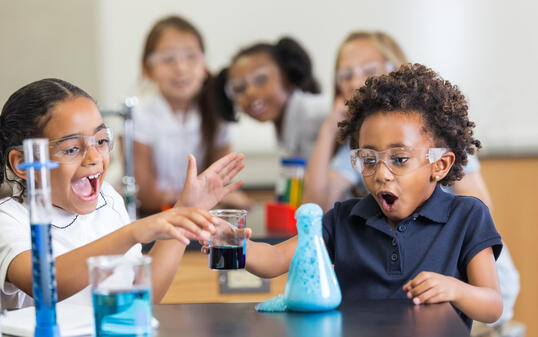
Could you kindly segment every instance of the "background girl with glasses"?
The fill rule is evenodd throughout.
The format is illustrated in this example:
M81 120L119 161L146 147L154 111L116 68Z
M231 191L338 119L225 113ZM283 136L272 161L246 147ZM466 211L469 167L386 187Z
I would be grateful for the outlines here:
M383 32L371 31L359 31L350 33L342 43L337 54L335 68L334 105L331 113L321 127L314 152L306 172L304 201L318 203L325 210L329 209L336 201L344 199L353 187L358 187L364 191L364 184L361 176L354 171L350 161L350 152L349 145L340 146L336 141L337 129L337 123L345 118L346 109L345 102L349 100L355 91L362 86L368 77L386 74L404 64L408 62L402 50L395 40ZM464 166L465 176L461 181L457 181L451 188L455 194L476 196L482 200L491 208L491 199L480 173L480 165L475 155L470 155L467 162ZM335 147L338 149L335 154Z
M231 151L229 125L221 119L215 107L211 89L213 77L208 70L204 56L205 46L199 30L185 19L177 16L170 16L157 21L149 32L143 50L141 64L143 77L153 84L156 90L134 109L134 146L135 176L139 191L137 196L141 203L141 214L151 214L173 205L179 199L186 176L189 153L195 157L197 167L204 169L216 160ZM249 207L251 203L244 193L234 192L223 201L232 205L241 208Z
M306 51L294 40L290 38L283 38L274 44L259 43L246 47L238 52L233 58L228 68L221 71L217 78L217 96L220 110L226 120L233 121L238 121L237 110L242 110L251 117L261 122L270 122L274 124L278 143L285 155L289 156L309 158L312 151L319 128L329 110L329 102L324 96L320 95L320 88L312 73L312 63Z

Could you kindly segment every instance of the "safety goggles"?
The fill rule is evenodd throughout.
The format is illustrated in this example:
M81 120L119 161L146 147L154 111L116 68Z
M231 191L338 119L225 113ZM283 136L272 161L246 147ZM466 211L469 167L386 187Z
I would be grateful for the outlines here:
M187 64L188 65L193 65L203 60L204 59L203 55L200 51L189 49L181 49L179 50L174 50L159 52L152 53L147 59L148 64L153 65L159 64L169 66L177 64L178 62Z
M271 70L267 67L261 67L256 69L249 74L242 78L236 78L229 80L225 87L226 94L229 98L233 100L238 96L244 94L247 90L249 86L254 86L260 88L266 85L269 81L271 77Z
M364 176L372 176L376 171L379 163L383 162L392 174L400 176L405 175L419 168L433 163L439 160L443 154L449 151L447 148L422 148L398 147L389 149L382 151L377 151L370 149L355 149L351 151L351 162L353 167L356 171Z
M371 76L377 76L393 70L394 68L392 64L388 61L383 64L379 62L372 62L362 65L358 65L340 68L336 73L336 83L340 85L352 81L355 77L359 77L365 79Z
M75 135L69 136L56 140L49 141L49 144L51 159L63 163L80 163L86 155L89 148L93 146L98 153L102 156L108 155L112 151L114 142L113 137L113 131L109 128L104 128L97 131L93 136Z

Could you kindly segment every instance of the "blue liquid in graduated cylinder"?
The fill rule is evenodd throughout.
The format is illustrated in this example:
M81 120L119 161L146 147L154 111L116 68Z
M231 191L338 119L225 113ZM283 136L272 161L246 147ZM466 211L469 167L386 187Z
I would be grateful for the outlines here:
M341 301L341 292L321 234L321 224L323 213L322 209L316 204L303 204L296 212L295 216L297 220L298 240L296 251L290 265L288 279L286 284L284 296L288 310L303 311L320 311L331 310L337 307Z
M34 303L36 310L36 321L35 336L59 336L59 332L56 317L56 311L57 295L55 271L51 239L50 224L31 224L32 255L33 279L33 291Z
M95 336L152 336L152 328L151 324L152 318L151 289L131 289L133 290L102 293L96 291L92 292L94 310L95 328Z

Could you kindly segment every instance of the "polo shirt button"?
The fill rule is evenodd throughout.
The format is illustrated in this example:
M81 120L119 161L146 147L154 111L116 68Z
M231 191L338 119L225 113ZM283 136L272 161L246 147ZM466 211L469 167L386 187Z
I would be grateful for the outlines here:
M406 231L407 227L408 226L401 224L403 225L399 225L398 227L398 231L400 232L402 232Z
M392 242L392 246L395 246L393 247L397 246L397 242L396 238L393 238Z
M394 262L398 260L398 255L395 253L394 252L391 256L391 260Z

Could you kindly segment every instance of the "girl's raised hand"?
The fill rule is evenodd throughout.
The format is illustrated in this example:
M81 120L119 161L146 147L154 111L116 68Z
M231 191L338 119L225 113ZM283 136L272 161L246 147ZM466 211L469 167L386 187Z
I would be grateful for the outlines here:
M197 173L196 161L193 155L189 155L189 162L187 171L187 175L184 188L175 207L183 206L196 207L208 210L212 208L225 196L231 192L238 189L244 183L240 181L230 184L231 180L245 167L242 161L244 157L243 154L231 153L218 160L198 176Z
M403 286L403 290L407 293L408 298L412 299L415 304L430 303L437 303L457 300L456 299L458 291L459 281L455 278L443 275L433 272L426 272L422 271L415 278L409 281Z
M148 243L157 240L164 240L175 239L187 245L193 240L208 240L210 236L215 230L214 224L219 224L222 220L211 215L206 211L195 208L177 207L133 222L128 227L135 242L144 243Z

